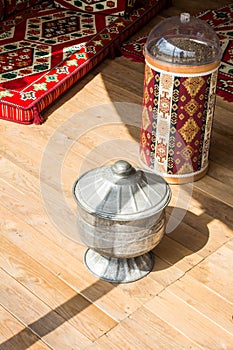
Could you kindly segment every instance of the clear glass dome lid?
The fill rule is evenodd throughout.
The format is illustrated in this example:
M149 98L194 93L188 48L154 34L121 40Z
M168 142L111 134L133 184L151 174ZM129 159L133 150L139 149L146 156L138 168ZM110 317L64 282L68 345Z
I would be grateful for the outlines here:
M222 52L221 51L219 39L213 29L204 21L192 16L188 13L181 13L181 15L168 18L159 23L158 25L153 28L149 35L144 49L145 57L149 56L150 58L173 64L186 65L205 65L216 61L220 61Z

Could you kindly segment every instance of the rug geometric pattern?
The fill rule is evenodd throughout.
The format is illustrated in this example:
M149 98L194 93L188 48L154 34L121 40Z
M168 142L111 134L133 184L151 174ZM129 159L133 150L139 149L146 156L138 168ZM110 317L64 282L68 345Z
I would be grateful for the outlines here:
M40 112L65 91L108 55L112 54L119 45L152 17L161 9L168 4L171 0L145 0L143 6L136 9L127 17L88 13L83 13L68 9L47 7L49 0L45 0L45 9L35 6L12 18L0 23L0 118L26 124L43 122Z
M91 37L109 24L109 17L100 16L92 14L78 13L76 11L52 9L54 10L42 11L39 16L36 15L17 25L11 38L10 44L5 40L0 40L1 44L0 63L0 83L7 82L37 73L41 73L54 67L65 59L70 52L70 45L74 42L77 48L77 43L85 43ZM17 83L17 90L20 86L20 82ZM8 88L12 86L8 84Z
M59 6L65 7L70 9L87 12L90 13L98 13L109 14L120 15L129 14L132 10L136 1L137 0L107 0L109 1L103 0L80 0L82 1L76 0L55 0L55 4Z
M0 54L0 82L2 83L24 77L29 75L48 70L50 66L51 47L48 45L38 45L34 43L30 44L25 41L20 41L18 42L14 42L14 44L7 44L2 46L2 51Z

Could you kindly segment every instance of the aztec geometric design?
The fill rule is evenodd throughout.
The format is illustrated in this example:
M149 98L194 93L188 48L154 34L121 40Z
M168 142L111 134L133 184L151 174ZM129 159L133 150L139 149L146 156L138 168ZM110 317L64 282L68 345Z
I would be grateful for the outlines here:
M72 9L77 11L82 11L90 13L101 13L106 14L123 15L128 14L132 11L135 4L136 0L55 0L55 5L64 7Z
M82 13L78 13L74 11L53 9L41 13L30 18L16 26L10 43L4 44L5 40L1 40L2 43L0 55L0 83L8 83L7 87L12 88L8 81L44 72L55 67L65 59L70 52L66 49L70 47L70 42L75 44L84 43L97 34L97 32L106 27L109 23L109 18L101 16L101 20L98 15ZM20 82L18 82L17 87L21 87ZM22 39L20 41L14 39Z
M194 120L191 116L179 130L178 130L181 135L186 143L188 144L191 143L200 129L198 125L195 120ZM192 115L193 114L187 113L190 115Z
M2 83L19 78L48 70L50 67L51 47L47 45L35 44L36 43L30 44L25 41L19 41L12 44L7 44L2 46L2 51L0 54L0 83Z
M8 30L4 32L0 32L0 43L2 40L11 39L14 37L15 29L13 26L12 28L11 28Z
M201 19L206 21L211 26L212 26L219 38L223 54L221 61L218 77L216 94L221 97L225 100L231 102L233 101L233 3L216 10L208 10L201 13L196 16ZM121 49L121 53L125 56L131 59L136 62L144 62L143 48L145 43L147 39L147 35L143 37L140 37L132 41L122 44Z
M199 172L205 169L208 163L208 157L212 123L214 111L217 79L217 69L213 72L207 72L200 76L193 75L181 76L177 73L157 71L146 64L145 68L142 124L140 142L140 156L142 161L150 168L163 174L179 176Z
M41 123L43 119L40 114L45 108L107 56L114 55L114 50L126 39L170 2L170 0L145 0L143 7L136 8L128 17L79 12L68 9L53 7L53 0L45 0L40 4L13 15L0 23L0 118L24 124Z
M27 25L25 35L25 39L30 41L34 41L51 45L56 45L66 43L70 41L79 39L86 38L97 33L98 29L97 28L98 20L96 20L96 16L91 14L78 13L74 11L56 11L55 13L47 14L44 16L33 18L27 19ZM100 24L106 26L109 24L108 18L105 17L106 21L101 20L102 24ZM100 29L100 25L98 28Z

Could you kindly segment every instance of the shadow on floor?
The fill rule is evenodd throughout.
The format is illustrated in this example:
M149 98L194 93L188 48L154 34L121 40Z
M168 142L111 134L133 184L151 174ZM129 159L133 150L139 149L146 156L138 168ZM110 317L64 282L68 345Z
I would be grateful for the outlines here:
M98 280L98 281L61 305L48 313L36 321L30 324L20 332L0 345L1 350L11 349L24 350L36 343L39 339L44 337L81 312L93 303L108 293L113 289L117 287L117 284L113 284ZM180 209L180 215L185 217L183 221L170 234L166 234L160 244L153 250L156 255L159 251L159 258L166 263L159 266L155 263L153 271L161 270L167 268L181 260L187 255L202 249L207 243L209 235L207 223L200 218L188 211L183 212L183 209ZM191 223L196 223L199 219L199 223L196 229L191 227L185 223L186 220ZM168 215L172 214L172 207L168 207ZM181 249L177 249L177 245L180 247ZM129 288L131 284L128 284Z
M161 270L168 268L173 265L180 261L187 256L197 252L204 248L207 243L209 239L209 231L207 225L208 221L202 219L201 216L198 216L189 211L187 211L181 208L176 209L177 221L179 218L183 218L171 232L166 234L158 246L153 249L153 253L166 263L164 263L157 265L155 261L153 272ZM173 209L172 207L168 207L168 221L169 219L169 215L172 215Z
M48 313L36 321L30 324L25 328L21 331L12 337L1 344L0 345L0 350L25 350L47 335L52 332L66 322L91 305L95 301L96 301L104 295L111 291L116 285L108 283L102 281L98 281L92 285L79 293L83 295L78 294L64 303L58 307L52 310ZM92 297L92 303L83 297Z

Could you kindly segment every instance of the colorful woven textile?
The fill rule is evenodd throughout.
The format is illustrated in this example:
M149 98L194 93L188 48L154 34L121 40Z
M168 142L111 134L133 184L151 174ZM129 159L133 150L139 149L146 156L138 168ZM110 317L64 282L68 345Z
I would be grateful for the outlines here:
M214 109L215 94L217 79L217 66L214 72L209 72L203 75L193 74L186 76L183 74L162 72L156 71L146 64L144 84L144 92L142 114L142 125L140 143L140 155L142 162L152 169L165 175L171 176L175 175L176 179L192 175L193 176L201 174L205 172L208 165L208 157Z
M55 4L61 6L74 10L85 11L83 12L94 13L100 13L107 14L122 15L129 14L133 9L136 0L110 0L112 1L106 0L55 0Z
M48 1L17 14L0 23L0 118L26 124L42 122L41 112L71 86L108 55L112 53L125 40L169 2L168 0L146 0L143 7L135 9L128 17L88 13L62 8L48 6Z
M233 3L216 10L207 10L197 15L197 17L208 22L209 25L213 27L219 37L223 53L221 64L219 70L217 86L217 95L221 96L225 100L231 102L233 101ZM122 44L121 49L121 53L125 56L137 62L144 62L143 47L146 41L147 37L145 36Z

